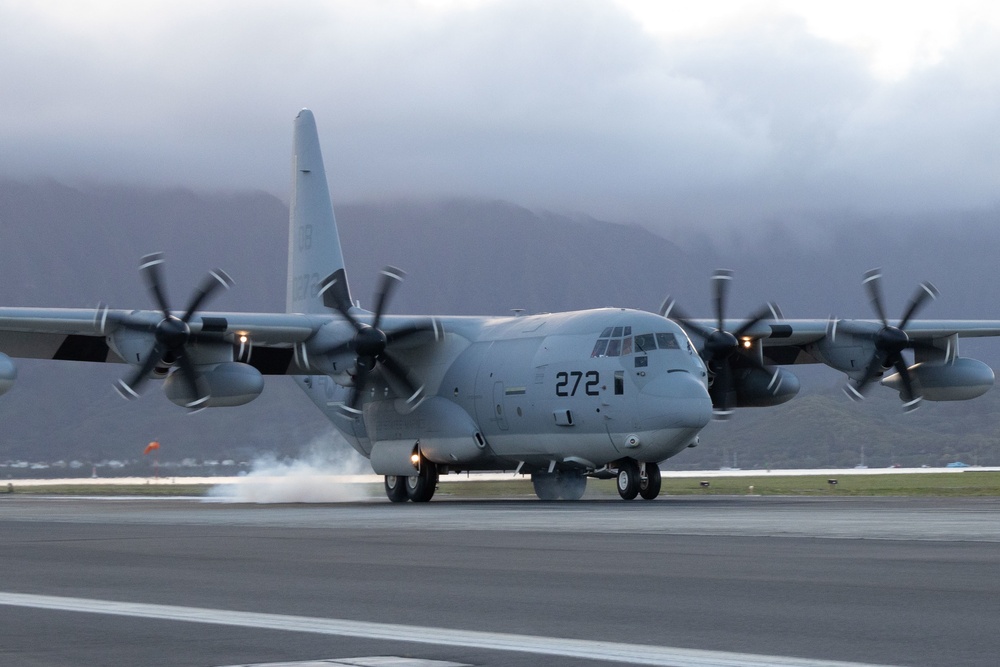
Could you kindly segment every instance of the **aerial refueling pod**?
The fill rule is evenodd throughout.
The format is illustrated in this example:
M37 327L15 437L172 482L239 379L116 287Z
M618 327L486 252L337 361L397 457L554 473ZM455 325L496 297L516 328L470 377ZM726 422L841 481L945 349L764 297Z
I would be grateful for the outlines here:
M780 368L748 368L735 371L733 383L736 393L735 407L767 407L781 404L787 402L797 394L800 388L800 382L795 374Z
M0 395L6 393L13 385L17 377L17 369L10 357L0 352Z
M263 377L259 371L251 366L238 362L225 362L203 371L199 368L198 381L211 398L201 407L232 407L248 403L261 394L264 384ZM192 401L187 384L178 372L172 372L164 382L164 392L169 400L183 407Z
M931 401L954 401L971 399L982 395L994 385L995 378L993 370L986 364L976 359L958 357L951 363L933 363L921 362L907 368L919 394L925 399ZM903 386L898 372L882 380L883 385L902 392Z

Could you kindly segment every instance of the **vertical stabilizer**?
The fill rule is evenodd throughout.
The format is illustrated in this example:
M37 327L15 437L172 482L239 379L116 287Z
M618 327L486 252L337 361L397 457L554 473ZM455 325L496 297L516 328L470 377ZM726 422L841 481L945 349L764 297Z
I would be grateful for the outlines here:
M314 116L310 110L304 109L294 118L293 173L289 228L288 279L286 298L286 312L311 313L322 313L331 308L348 309L352 304L345 271L343 256L323 161Z

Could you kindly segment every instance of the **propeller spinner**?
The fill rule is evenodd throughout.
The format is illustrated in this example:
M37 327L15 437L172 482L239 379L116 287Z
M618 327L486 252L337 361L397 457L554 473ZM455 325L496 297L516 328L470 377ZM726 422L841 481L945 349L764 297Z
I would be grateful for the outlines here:
M214 295L219 289L228 289L234 282L222 269L215 269L208 274L194 293L183 315L178 317L172 313L165 295L160 267L164 262L163 253L152 253L141 258L139 270L164 318L154 326L131 321L126 317L120 325L129 330L153 334L154 340L142 366L127 379L119 379L115 387L123 397L130 399L139 398L141 388L153 370L159 365L176 363L192 399L185 407L198 409L211 397L199 387L197 374L187 350L188 343L200 339L199 335L192 332L189 323L204 302Z
M781 313L776 304L770 303L756 311L733 332L727 331L724 326L726 305L729 286L733 279L733 271L718 268L712 276L712 287L717 327L713 329L691 319L677 307L676 300L668 295L660 309L660 315L673 319L702 338L704 342L699 353L715 378L709 390L713 405L715 419L727 419L732 413L732 397L735 390L734 375L737 368L750 366L772 374L776 371L765 367L755 356L744 351L739 341L760 321L782 319Z

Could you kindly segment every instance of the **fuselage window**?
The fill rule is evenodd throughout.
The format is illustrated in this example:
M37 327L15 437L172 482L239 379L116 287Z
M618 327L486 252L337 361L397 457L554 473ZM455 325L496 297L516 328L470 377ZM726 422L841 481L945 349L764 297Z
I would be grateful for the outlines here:
M624 371L616 371L614 375L614 395L622 395L624 392Z

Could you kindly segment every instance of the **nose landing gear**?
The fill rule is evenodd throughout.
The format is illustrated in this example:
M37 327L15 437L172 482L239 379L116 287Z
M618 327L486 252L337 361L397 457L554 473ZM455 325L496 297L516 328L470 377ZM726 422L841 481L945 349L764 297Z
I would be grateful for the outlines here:
M657 462L638 462L632 459L626 459L618 465L617 489L622 499L627 500L632 500L638 495L647 500L655 499L659 495L661 488L661 475Z

